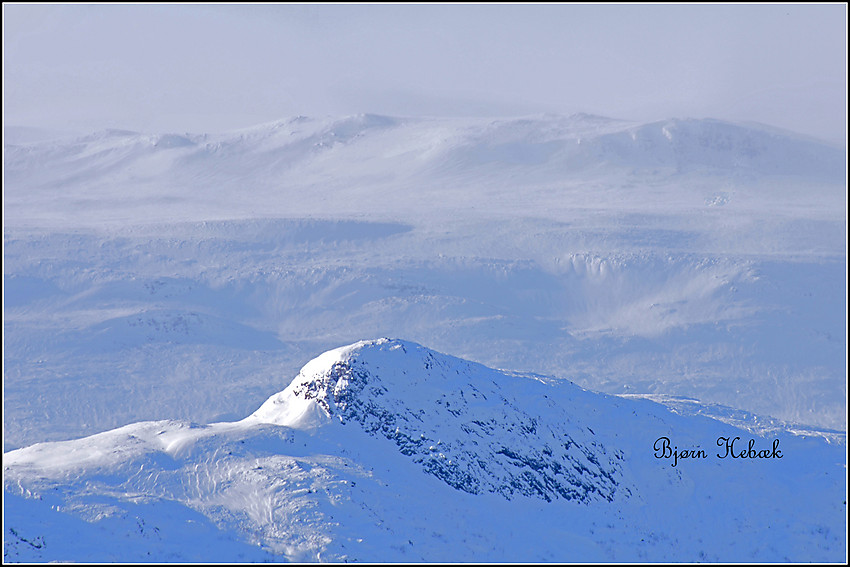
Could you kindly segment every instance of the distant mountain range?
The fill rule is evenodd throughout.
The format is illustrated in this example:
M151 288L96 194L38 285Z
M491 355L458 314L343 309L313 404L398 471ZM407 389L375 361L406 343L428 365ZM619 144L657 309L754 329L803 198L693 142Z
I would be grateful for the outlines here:
M301 117L220 135L146 134L120 130L109 130L82 137L14 144L25 137L12 135L5 152L6 180L35 189L80 184L95 186L118 181L143 186L158 183L175 189L190 181L209 184L197 189L207 193L216 186L238 183L247 194L273 183L336 181L405 182L411 178L459 181L472 173L530 174L535 182L555 182L575 176L610 175L619 171L658 175L693 173L733 173L737 175L802 176L834 182L845 176L845 149L766 126L738 124L708 119L674 119L644 124L582 114L567 117L549 116L499 120L394 118L367 114L339 119L320 120Z

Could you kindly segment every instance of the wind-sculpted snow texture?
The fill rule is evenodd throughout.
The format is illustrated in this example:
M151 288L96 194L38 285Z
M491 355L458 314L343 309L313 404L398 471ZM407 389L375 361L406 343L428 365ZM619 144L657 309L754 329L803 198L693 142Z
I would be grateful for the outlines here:
M380 339L331 350L307 364L289 386L244 420L202 426L178 421L142 422L78 440L39 444L4 454L4 560L9 561L428 561L724 561L844 561L846 508L843 438L804 437L779 429L764 438L710 418L676 415L657 403L591 393L563 380L500 372L435 352L408 341ZM717 458L717 436L751 438L766 455L773 442L781 458ZM673 438L680 453L701 446L708 455L702 459L656 457L653 445L664 435Z

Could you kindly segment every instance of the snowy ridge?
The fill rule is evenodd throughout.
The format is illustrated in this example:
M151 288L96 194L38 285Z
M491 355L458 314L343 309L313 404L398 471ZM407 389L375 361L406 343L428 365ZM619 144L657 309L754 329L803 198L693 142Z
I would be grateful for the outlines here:
M732 460L716 458L716 438L748 440L748 433L707 417L677 415L649 400L631 400L592 393L562 380L503 373L437 353L409 341L381 339L330 351L307 364L291 384L242 421L201 425L177 421L141 422L78 440L39 444L4 454L5 561L220 561L621 561L636 557L652 561L727 561L743 557L756 561L841 561L845 553L846 505L841 505L845 474L843 447L778 431L772 437L752 437L759 450L781 449L782 458ZM707 449L705 458L659 458L653 453L658 439L666 437L680 450ZM799 483L815 474L818 482Z
M771 417L756 415L749 412L717 404L705 403L695 399L659 394L620 394L621 397L629 399L646 399L663 405L675 413L682 415L700 415L719 421L760 436L767 436L782 433L788 433L801 436L812 436L821 438L832 444L846 445L846 432L785 422Z
M717 120L676 119L642 125L620 132L602 135L588 142L600 161L627 167L672 167L678 172L702 169L733 171L772 175L804 175L819 178L841 179L845 162L842 150L827 144L751 126L738 125Z
M328 152L354 152L359 154L383 145L383 150L374 154L366 166L384 167L390 159L402 157L427 170L427 162L439 161L474 167L484 163L508 165L562 164L561 174L577 169L615 166L636 169L669 168L682 172L702 167L777 175L811 175L835 179L843 177L844 153L840 148L788 132L747 124L738 124L710 119L673 119L643 124L582 114L565 117L548 115L518 119L490 120L401 118L366 114L336 119L294 118L218 135L196 134L152 134L110 129L71 140L62 139L23 143L7 142L7 167L13 175L35 161L51 163L51 171L58 173L64 167L73 167L76 174L63 180L83 179L83 174L98 168L119 171L136 159L143 163L155 154L168 154L172 167L209 164L208 158L216 159L216 167L207 176L236 174L240 159L262 168L254 174L272 172L283 173L300 162L323 161Z
M630 179L679 184L696 176L728 176L739 181L756 179L760 176L807 178L823 183L841 183L845 175L844 150L793 134L714 120L673 120L644 124L587 116L544 116L504 120L395 118L368 114L341 118L318 119L299 117L225 134L149 134L110 130L71 140L54 140L5 146L6 199L16 223L57 221L59 211L86 204L101 222L122 218L113 190L117 185L130 202L143 208L150 219L175 220L169 212L152 204L174 205L186 201L188 188L193 196L204 195L205 204L193 214L199 220L277 214L307 213L297 196L301 190L317 191L326 212L356 214L374 210L372 199L380 195L384 206L409 213L435 197L461 199L470 185L487 184L487 191L500 195L521 185L547 185L593 179L628 183ZM421 199L399 199L396 193L413 185L424 191ZM63 194L70 186L76 190L70 195Z
M517 405L509 392L518 388L503 374L449 356L438 356L417 344L385 339L331 352L304 369L285 391L266 402L252 417L259 420L289 426L305 424L305 414L315 415L319 408L328 416L342 422L355 421L370 434L390 440L424 470L457 489L473 494L493 491L509 499L517 494L550 500L558 498L582 501L597 498L614 500L620 478L621 453L610 454L593 439L593 432L573 422L568 415L548 415L544 422ZM531 390L540 384L527 383L522 386Z

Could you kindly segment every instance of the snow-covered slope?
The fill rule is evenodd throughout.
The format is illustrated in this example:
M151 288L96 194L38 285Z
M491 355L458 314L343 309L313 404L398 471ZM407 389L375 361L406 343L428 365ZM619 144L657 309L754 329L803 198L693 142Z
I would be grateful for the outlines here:
M114 131L23 143L24 137L7 138L4 153L4 449L91 434L136 421L171 418L202 422L238 418L278 388L274 375L293 374L316 353L368 336L401 336L491 367L559 376L605 392L688 397L810 426L846 429L846 186L843 149L765 127L684 118L644 124L584 115L497 120L399 118L363 115L330 119L295 118L220 135L154 134Z
M676 415L655 402L599 395L562 380L496 371L403 341L383 339L361 342L323 354L306 365L291 384L242 421L198 425L174 420L138 423L78 440L40 444L4 454L4 559L8 561L272 561L276 560L373 561L844 561L846 552L845 445L777 429L765 438L708 417ZM765 458L718 458L726 449L720 438L736 439L735 453L752 449ZM667 437L677 452L703 450L706 457L669 459L659 439Z

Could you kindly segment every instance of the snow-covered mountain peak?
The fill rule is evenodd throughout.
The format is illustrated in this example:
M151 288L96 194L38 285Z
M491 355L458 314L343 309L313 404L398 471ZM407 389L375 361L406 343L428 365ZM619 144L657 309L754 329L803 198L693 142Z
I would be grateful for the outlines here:
M521 494L549 501L559 499L585 501L601 499L614 500L620 482L620 455L595 442L593 431L582 423L582 415L571 408L552 402L547 406L553 420L528 412L528 405L518 398L531 394L548 401L545 384L500 372L436 352L404 340L379 339L332 350L309 362L287 388L264 403L249 419L307 430L334 422L359 425L368 435L385 439L431 474L455 488L472 494L497 493L509 499Z
M81 439L39 444L4 454L4 559L19 561L75 560L206 561L394 561L447 559L544 562L566 559L589 562L637 557L661 561L725 560L742 556L764 561L831 560L843 556L846 508L841 504L846 470L843 447L781 430L751 438L747 457L746 432L698 414L678 415L651 401L607 396L582 389L565 380L500 371L438 353L409 341L378 339L331 350L305 365L292 384L243 421L200 425L179 421L140 422ZM716 453L714 440L734 440L744 453L728 458ZM675 455L658 455L663 439L682 449ZM704 544L715 539L730 543L713 550Z
M412 342L396 339L381 338L363 341L327 351L307 363L287 388L269 398L250 418L260 421L297 428L310 428L328 422L319 416L334 417L344 422L349 409L360 398L390 400L397 404L418 406L436 393L450 389L463 390L465 385L473 388L475 379L471 364L465 361L437 353ZM308 419L309 415L318 419Z

